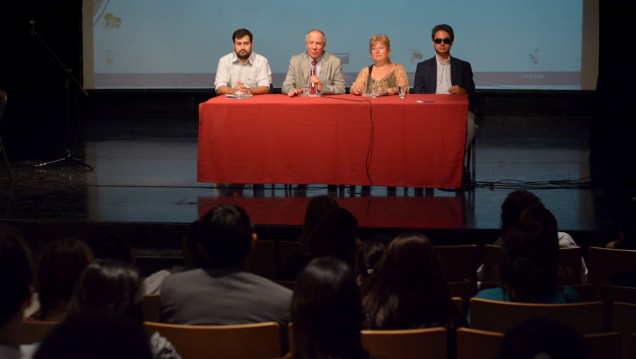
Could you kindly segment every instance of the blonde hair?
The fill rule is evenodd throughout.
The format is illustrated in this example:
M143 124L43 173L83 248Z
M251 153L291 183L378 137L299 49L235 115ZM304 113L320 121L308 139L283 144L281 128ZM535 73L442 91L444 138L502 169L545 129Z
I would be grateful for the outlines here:
M374 34L371 38L369 42L370 53L372 49L374 44L378 42L383 44L388 48L386 49L390 50L390 41L387 35L383 34Z

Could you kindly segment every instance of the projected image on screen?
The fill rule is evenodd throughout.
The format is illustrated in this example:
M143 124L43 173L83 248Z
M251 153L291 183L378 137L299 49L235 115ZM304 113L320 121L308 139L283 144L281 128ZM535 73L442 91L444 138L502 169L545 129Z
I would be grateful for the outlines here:
M85 0L85 13L92 13L92 27L84 31L84 42L90 41L92 60L84 63L92 67L84 70L88 87L97 89L158 88L212 88L218 59L233 50L231 36L234 30L245 26L254 34L253 50L268 58L273 74L273 87L281 87L292 55L305 51L304 35L313 28L322 29L327 35L326 50L342 59L347 88L361 69L371 63L368 42L374 33L386 33L391 41L391 60L405 66L412 85L416 64L435 55L430 32L434 25L445 22L454 28L456 37L451 54L472 64L477 89L542 89L581 90L583 27L583 0L528 0L524 1L490 0L477 1L461 0L438 2L403 0L383 2L324 0L310 7L308 2L293 0L244 0L222 1L198 0Z

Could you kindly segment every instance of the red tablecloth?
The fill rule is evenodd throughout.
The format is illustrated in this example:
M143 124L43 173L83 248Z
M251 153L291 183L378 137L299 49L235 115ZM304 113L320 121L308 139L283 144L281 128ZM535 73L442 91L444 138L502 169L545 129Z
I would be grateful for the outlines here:
M211 183L294 184L342 184L450 188L460 187L464 154L468 102L466 96L446 95L411 95L402 100L397 96L370 98L349 95L327 96L317 98L297 97L290 98L285 95L261 95L246 99L232 99L220 96L199 104L198 181Z

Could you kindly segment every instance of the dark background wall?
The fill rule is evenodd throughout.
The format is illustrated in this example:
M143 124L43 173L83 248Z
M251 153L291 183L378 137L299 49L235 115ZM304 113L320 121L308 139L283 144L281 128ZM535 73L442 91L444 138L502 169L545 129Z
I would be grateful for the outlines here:
M157 116L173 116L177 120L185 118L196 119L198 103L212 96L212 91L172 90L134 91L130 90L108 91L90 91L87 97L71 83L71 90L67 91L65 85L66 74L43 46L31 34L31 20L35 21L35 30L48 46L81 83L82 76L81 0L67 0L58 2L5 0L0 3L0 30L4 39L0 45L0 86L9 92L10 104L0 126L5 144L15 156L34 156L29 150L36 142L40 154L43 148L59 149L65 140L69 112L75 124L92 116L129 116L134 119ZM501 91L479 92L484 116L578 116L593 119L590 134L592 174L599 185L611 190L621 191L621 195L634 195L636 179L633 168L636 163L633 147L634 111L629 104L633 102L634 74L632 59L625 53L634 41L628 34L634 11L628 8L628 2L600 1L600 61L598 89L594 92L534 91ZM70 97L71 112L67 111L67 93Z

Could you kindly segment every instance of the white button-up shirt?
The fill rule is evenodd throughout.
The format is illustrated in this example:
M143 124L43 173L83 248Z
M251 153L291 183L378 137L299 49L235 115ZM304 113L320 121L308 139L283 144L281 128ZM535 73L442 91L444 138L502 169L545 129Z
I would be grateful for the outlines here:
M247 88L251 88L261 86L270 86L271 82L271 70L267 59L263 56L253 52L245 63L240 62L235 52L232 52L220 58L218 63L215 80L215 90L222 86L234 87L237 82L243 82Z

